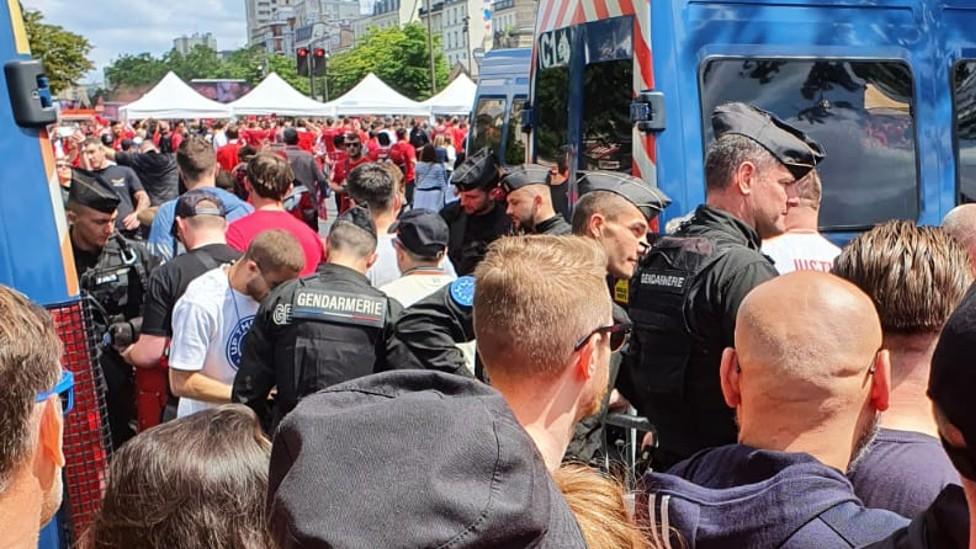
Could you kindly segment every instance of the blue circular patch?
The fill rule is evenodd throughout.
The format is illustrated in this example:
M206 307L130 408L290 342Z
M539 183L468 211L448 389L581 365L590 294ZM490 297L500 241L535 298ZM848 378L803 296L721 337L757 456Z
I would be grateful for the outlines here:
M473 300L475 288L475 278L469 275L461 277L452 282L450 288L450 294L455 303L463 307L471 308L473 305Z
M255 316L252 315L244 318L239 321L230 334L226 343L226 359L233 369L237 372L243 353L243 346L244 340L254 320Z

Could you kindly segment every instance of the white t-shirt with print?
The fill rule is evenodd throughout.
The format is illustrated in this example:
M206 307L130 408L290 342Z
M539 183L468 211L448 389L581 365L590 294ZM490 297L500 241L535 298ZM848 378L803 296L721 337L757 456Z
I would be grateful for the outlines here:
M243 343L256 314L260 303L230 287L227 266L211 270L192 281L176 304L172 316L173 334L170 347L169 367L183 371L199 372L207 377L232 386L243 352ZM177 413L177 417L183 417L216 405L188 398L180 398Z
M841 249L818 233L814 232L789 232L765 241L762 245L762 252L774 260L776 269L780 274L784 274L796 271L816 271L829 272L832 268L834 259L841 253Z

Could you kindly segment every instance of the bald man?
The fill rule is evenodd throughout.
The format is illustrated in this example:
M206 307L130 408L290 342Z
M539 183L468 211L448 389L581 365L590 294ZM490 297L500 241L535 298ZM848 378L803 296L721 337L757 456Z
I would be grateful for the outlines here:
M865 509L844 474L872 438L880 413L888 407L890 363L887 351L881 350L882 328L871 299L852 284L830 274L798 271L761 284L744 299L736 316L735 347L724 349L720 369L721 391L728 406L734 409L739 428L738 443L703 451L672 468L668 474L650 473L645 479L649 497L647 510L653 539L669 534L662 521L698 549L725 547L857 547L886 537L908 521L889 511Z
M958 242L964 246L969 254L974 273L976 273L976 204L964 204L956 207L946 214L942 222L942 227L954 237Z

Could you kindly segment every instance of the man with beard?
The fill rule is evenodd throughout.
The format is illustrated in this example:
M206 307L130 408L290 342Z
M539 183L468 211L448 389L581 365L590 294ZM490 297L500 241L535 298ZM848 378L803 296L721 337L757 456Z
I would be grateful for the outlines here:
M857 547L880 540L906 524L907 520L889 511L865 509L843 472L854 464L875 434L879 416L888 406L890 383L890 358L882 346L882 326L871 299L852 284L830 274L797 271L757 286L743 301L737 315L734 347L723 350L720 372L721 390L727 405L734 409L739 428L738 443L706 450L668 470L668 474L649 473L645 478L648 517L651 539L661 542L677 533L689 545L704 549L715 547Z
M346 192L346 181L349 174L357 167L370 161L364 153L362 140L357 132L347 132L344 138L345 156L337 161L333 167L332 177L330 187L336 194L336 203L340 215L352 205Z
M444 207L440 213L450 228L449 257L457 274L461 276L471 274L484 256L489 244L501 236L508 234L511 229L511 222L504 209L498 204L493 196L499 182L499 171L496 158L490 149L485 148L465 160L454 172L451 178L451 183L456 186L459 200Z
M547 181L549 174L548 168L540 165L527 164L512 169L502 178L501 185L506 194L507 209L506 214L510 217L515 228L527 234L541 234L566 235L572 233L572 227L562 216L556 213Z
M642 261L629 286L629 313L636 326L625 370L630 376L629 385L621 389L631 403L656 426L660 441L653 457L656 469L666 468L702 449L735 442L736 432L732 415L723 402L717 375L722 348L732 346L736 314L741 301L754 287L778 275L774 265L760 250L762 239L784 233L786 210L798 203L794 183L809 173L823 157L822 149L800 131L761 109L737 102L718 106L711 116L716 140L710 145L705 163L706 201L675 233L657 241Z

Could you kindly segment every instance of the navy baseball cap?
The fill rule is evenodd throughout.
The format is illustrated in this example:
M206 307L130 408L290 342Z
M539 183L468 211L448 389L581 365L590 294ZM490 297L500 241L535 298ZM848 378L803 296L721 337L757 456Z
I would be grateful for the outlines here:
M449 242L449 229L447 224L439 214L430 210L422 209L414 209L404 213L396 223L389 230L396 233L398 242L407 250L414 254L424 258L434 258L446 248Z
M171 234L176 238L178 229L176 218L181 218L185 219L201 215L207 215L221 217L226 217L226 209L221 199L214 193L210 192L206 189L195 189L186 192L177 199L174 214L174 218L171 227Z
M269 469L268 514L273 538L284 548L380 547L523 548L581 549L586 546L571 510L552 480L535 445L497 390L472 378L426 370L394 370L352 380L305 397L282 422L275 435Z
M748 138L763 146L792 173L795 179L799 180L817 165L824 157L823 148L799 129L783 121L773 114L755 106L736 102L717 106L712 113L712 122L715 138L720 139L723 135L737 134Z

